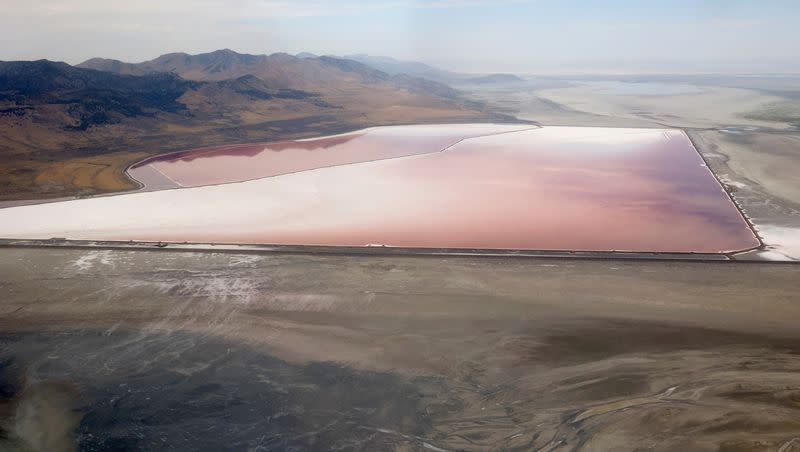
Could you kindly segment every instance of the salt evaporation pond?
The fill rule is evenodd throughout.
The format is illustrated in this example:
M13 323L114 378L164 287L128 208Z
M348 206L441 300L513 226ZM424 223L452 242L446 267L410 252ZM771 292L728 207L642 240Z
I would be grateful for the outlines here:
M332 166L435 152L441 151L463 139L495 133L528 129L532 126L483 124L462 124L458 125L427 125L378 127L332 136L311 139L266 143L221 146L163 155L144 160L129 169L129 174L150 189L192 187L248 180Z
M256 180L0 209L0 236L10 238L49 238L287 244L361 246L375 244L404 247L673 252L730 252L760 245L741 214L699 156L685 133L679 130L564 127L470 126L384 127L316 141L309 150L307 142L284 143L282 151L263 144L252 150L254 159L226 151L204 157L190 153L146 162L179 185L213 184L262 176Z

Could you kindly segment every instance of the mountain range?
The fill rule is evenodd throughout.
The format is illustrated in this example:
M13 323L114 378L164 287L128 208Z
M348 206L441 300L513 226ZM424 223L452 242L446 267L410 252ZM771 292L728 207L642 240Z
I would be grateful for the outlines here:
M521 77L511 74L497 73L499 74L477 75L443 70L425 63L414 61L408 61L382 56L374 56L362 54L355 54L341 57L345 59L356 61L391 75L405 74L448 84L488 84L492 83L501 84L525 82Z
M170 53L139 64L95 57L76 66L44 60L34 61L0 62L0 199L84 195L136 188L124 174L124 168L142 158L164 152L219 144L263 141L323 135L374 125L411 123L505 121L514 119L496 113L441 82L402 72L389 73L355 60L328 56L248 55L225 49L203 54Z
M429 87L435 91L430 94L454 97L456 92L443 84L436 84L433 80L419 81L416 73L395 71L387 72L354 59L306 54L300 57L282 53L267 55L240 54L229 49L224 49L208 53L193 55L182 53L170 53L151 60L139 63L128 63L112 59L94 58L81 63L76 67L132 75L145 75L155 73L173 73L186 80L201 81L217 81L252 75L264 81L270 88L279 89L320 90L361 88L371 85L386 83L402 88L425 91Z
M403 74L431 79L442 82L450 82L469 77L466 75L440 69L422 62L401 60L390 57L380 56L374 56L363 54L345 55L343 58L359 62L373 68L392 75Z

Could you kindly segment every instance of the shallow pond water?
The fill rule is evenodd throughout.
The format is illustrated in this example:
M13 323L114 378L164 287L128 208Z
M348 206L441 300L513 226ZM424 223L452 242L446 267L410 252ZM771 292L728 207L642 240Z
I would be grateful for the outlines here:
M463 139L482 135L528 129L527 125L469 124L456 125L428 125L376 127L338 135L319 138L278 142L219 146L163 155L143 161L129 169L129 174L148 187L164 188L191 187L249 180L332 166L407 156L441 151Z
M483 136L464 139L440 126L444 138L436 147L455 138L456 142L441 152L417 152L421 142L430 143L430 134L414 137L413 128L383 131L392 137L393 150L374 149L374 159L352 164L341 164L237 183L141 193L0 210L0 237L41 238L60 237L102 240L135 240L363 246L374 245L407 247L676 252L725 252L752 248L760 244L732 201L705 164L684 132L677 130L568 127L547 127L498 133L486 128ZM361 158L370 157L369 147L357 151ZM404 152L411 155L386 158Z

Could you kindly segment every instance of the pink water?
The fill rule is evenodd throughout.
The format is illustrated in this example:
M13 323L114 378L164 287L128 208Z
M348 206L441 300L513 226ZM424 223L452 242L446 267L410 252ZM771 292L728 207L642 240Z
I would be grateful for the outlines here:
M465 124L444 126L438 125L378 127L340 135L304 140L220 146L193 150L151 158L129 169L129 174L147 186L161 188L191 187L249 180L332 166L435 152L441 151L463 139L493 133L527 129L531 126L519 125Z
M371 244L408 247L677 252L721 252L751 248L759 244L741 214L705 165L684 133L676 130L548 127L463 139L444 151L332 166L239 183L143 193L0 210L0 236L45 238L55 236L91 239L334 245L361 246ZM395 137L396 151L373 150L379 156L415 151L419 140ZM170 172L185 183L210 180L204 177L190 180L191 173ZM371 157L368 147L352 155ZM227 166L225 177L237 178ZM400 133L413 135L413 127Z

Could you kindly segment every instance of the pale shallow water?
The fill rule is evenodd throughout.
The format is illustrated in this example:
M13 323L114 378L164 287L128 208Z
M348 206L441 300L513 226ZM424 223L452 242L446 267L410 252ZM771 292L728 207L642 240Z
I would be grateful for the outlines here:
M302 140L222 146L193 150L151 158L129 169L129 174L146 186L160 188L193 187L248 180L338 165L438 152L466 138L532 128L526 125L463 124L459 125L429 125L378 127L332 136Z
M704 164L686 135L679 130L546 127L463 139L443 151L333 166L237 183L116 196L0 210L0 236L10 238L41 238L60 237L101 240L138 240L362 246L370 244L407 247L680 252L721 252L752 248L760 244L732 202ZM414 127L404 127L397 136L396 149L413 155L420 139L410 140L406 151L401 138L412 135ZM387 158L383 150L375 149L376 158Z
M697 94L702 92L701 88L695 85L676 83L650 82L633 82L611 81L598 81L594 82L582 82L581 84L605 93L614 95L643 96L663 96L678 95Z

